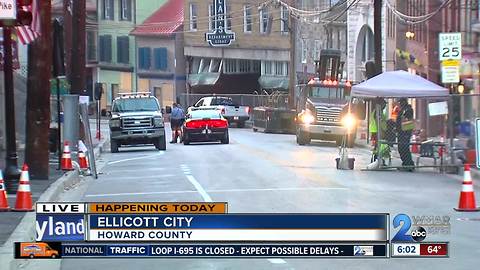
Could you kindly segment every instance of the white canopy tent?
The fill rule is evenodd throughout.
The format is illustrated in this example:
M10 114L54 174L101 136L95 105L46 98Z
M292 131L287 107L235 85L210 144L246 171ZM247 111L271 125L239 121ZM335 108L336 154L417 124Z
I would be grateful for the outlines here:
M362 97L367 98L384 97L397 98L404 97L408 98L419 97L441 97L450 95L448 89L440 86L417 75L402 70L385 72L357 85L353 86L351 94L352 97Z

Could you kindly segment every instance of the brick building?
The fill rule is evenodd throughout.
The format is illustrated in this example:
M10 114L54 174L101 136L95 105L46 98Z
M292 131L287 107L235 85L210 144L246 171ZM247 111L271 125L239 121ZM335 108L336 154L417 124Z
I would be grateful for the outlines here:
M185 33L184 38L187 67L187 90L191 93L252 93L264 90L288 90L290 51L289 22L289 15L286 9L274 4L262 6L263 0L233 0L217 1L226 3L226 13L224 22L226 30L235 34L235 39L227 46L211 46L206 39L206 34L218 30L218 25L224 25L216 22L219 17L215 10L214 1L194 0L185 0Z

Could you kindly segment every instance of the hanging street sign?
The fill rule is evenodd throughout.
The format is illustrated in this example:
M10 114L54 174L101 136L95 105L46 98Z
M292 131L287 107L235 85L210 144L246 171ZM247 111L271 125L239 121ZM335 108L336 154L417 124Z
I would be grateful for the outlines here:
M17 10L16 4L16 0L0 0L0 20L15 20L17 16L16 12Z
M215 29L211 32L206 33L206 39L208 43L212 46L229 46L235 39L235 33L227 29L226 3L226 0L214 0L214 13L213 15L215 19Z
M462 37L461 33L439 33L439 61L450 60L462 60Z

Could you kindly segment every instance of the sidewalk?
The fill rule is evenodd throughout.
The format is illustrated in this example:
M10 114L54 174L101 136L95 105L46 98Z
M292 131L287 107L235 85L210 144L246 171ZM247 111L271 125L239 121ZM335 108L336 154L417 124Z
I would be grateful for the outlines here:
M49 179L30 179L31 191L34 204L49 187L63 176L66 175L60 170L58 170L58 159L56 154L51 153L49 163ZM0 246L2 246L19 224L26 213L24 212L0 212ZM108 120L102 120L101 124L102 136L102 140L97 140L95 137L96 131L95 124L95 120L91 120L90 127L91 125L91 131L94 147L96 148L103 143L108 136ZM9 206L12 207L15 205L16 195L9 195L8 198ZM19 157L19 168L23 163L23 149L18 151ZM4 169L4 152L0 152L0 168Z

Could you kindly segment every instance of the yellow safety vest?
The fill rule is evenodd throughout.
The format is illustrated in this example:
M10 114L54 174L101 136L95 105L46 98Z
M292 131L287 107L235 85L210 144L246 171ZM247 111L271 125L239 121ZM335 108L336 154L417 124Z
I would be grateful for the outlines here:
M378 131L376 121L376 113L374 110L370 115L369 127L369 131L372 133L377 133ZM386 131L387 127L386 118L387 118L385 114L382 111L381 117L381 121L380 119L381 125L381 129L382 131Z
M402 114L398 116L401 117L401 127L402 131L410 131L414 129L415 127L415 123L413 119L411 120L405 119L404 115L405 113L405 111L402 111Z

